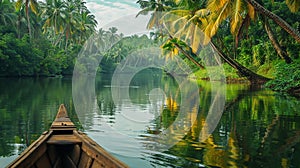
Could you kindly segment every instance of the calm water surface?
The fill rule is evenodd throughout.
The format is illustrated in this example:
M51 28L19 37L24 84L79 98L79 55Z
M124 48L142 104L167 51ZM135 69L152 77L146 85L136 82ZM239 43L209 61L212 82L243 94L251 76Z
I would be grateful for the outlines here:
M163 143L156 140L157 136L162 134L165 129L176 131L177 127L173 124L176 120L180 110L184 108L181 102L181 95L184 90L179 90L179 84L172 78L157 72L144 71L134 77L129 87L123 87L111 86L111 76L107 75L96 76L95 85L96 98L91 103L95 108L91 110L76 112L72 96L72 78L23 79L5 78L0 79L0 167L4 167L27 147L31 143L38 138L41 133L49 128L61 103L65 104L71 118L81 130L85 132L108 151L131 167L218 167L300 167L300 103L299 99L276 93L265 89L251 88L247 85L237 84L228 84L225 91L226 95L224 111L212 134L205 140L201 141L201 130L205 129L206 118L209 114L210 105L214 102L211 86L219 84L204 81L198 82L200 103L197 111L186 112L187 119L195 122L191 125L181 123L186 130L183 135L176 135L170 139L177 139L175 144L164 151ZM129 99L114 100L112 94L111 89L118 89L121 97L123 93L129 95ZM88 103L82 100L82 104Z

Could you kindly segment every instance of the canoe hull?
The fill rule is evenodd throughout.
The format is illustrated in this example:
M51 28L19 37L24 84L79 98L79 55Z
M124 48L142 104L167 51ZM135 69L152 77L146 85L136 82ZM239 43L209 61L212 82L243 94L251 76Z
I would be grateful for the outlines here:
M106 151L99 145L85 134L77 130L74 125L68 117L64 106L61 104L58 114L49 131L44 132L36 141L32 144L14 161L7 167L12 168L54 168L52 167L73 168L79 167L98 168L105 167L110 168L129 167L114 157Z

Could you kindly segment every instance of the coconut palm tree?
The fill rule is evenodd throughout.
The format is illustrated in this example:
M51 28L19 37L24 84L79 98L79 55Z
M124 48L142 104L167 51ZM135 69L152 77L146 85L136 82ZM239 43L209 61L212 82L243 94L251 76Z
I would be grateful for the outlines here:
M142 0L138 0L137 3L140 4L140 8L143 9L139 12L138 12L137 16L142 15L146 15L150 12L152 13L149 21L147 27L149 29L153 28L156 24L156 26L160 25L159 22L162 16L162 12L170 11L175 4L174 1L170 0L147 0L149 1Z
M270 40L279 57L284 60L285 60L285 62L289 64L290 63L292 63L292 59L289 56L287 52L283 50L278 41L275 35L274 34L272 29L267 18L264 18L264 26Z
M63 29L64 25L64 19L67 14L65 11L66 3L60 0L46 0L46 3L43 3L41 7L42 9L41 16L44 20L44 24L43 27L44 33L50 28L52 29L55 34L56 34L60 33Z
M214 36L217 32L218 28L222 22L228 19L230 20L231 30L231 34L237 35L238 30L241 25L244 18L248 15L253 19L254 19L256 11L257 12L268 18L272 20L276 23L288 33L297 41L300 42L300 34L281 18L275 14L265 8L254 0L226 0L222 1L212 0L208 0L207 8L211 13L209 17L209 23L205 31L206 35L210 37ZM297 8L297 3L295 3L295 8ZM299 3L298 6L299 9Z
M94 15L92 15L85 5L85 3L80 0L66 0L68 1L60 0L47 0L42 6L42 11L41 15L44 19L44 23L43 27L44 33L49 33L49 34L53 40L52 41L54 45L63 44L64 42L65 49L71 43L75 43L82 44L90 35L96 31L95 29L97 22Z
M203 6L204 2L202 4L197 1L191 1L183 0L176 3L173 1L138 1L143 9L139 12L137 16L141 14L148 14L148 12L153 11L153 12L147 26L148 29L156 28L159 32L157 37L162 36L160 37L164 38L165 34L161 31L163 26L161 20L164 20L164 24L169 24L167 23L173 24L169 28L167 35L166 33L167 38L166 42L162 46L163 49L168 52L167 56L171 56L177 55L179 51L183 54L192 62L197 66L202 69L204 69L203 65L202 65L193 58L195 56L194 51L195 47L188 47L182 43L175 43L182 41L175 38L179 36L185 36L185 42L190 43L187 45L199 45L199 38L195 36L190 36L195 32L197 23L195 23L196 17L191 18L191 13L196 12L199 6ZM190 23L182 23L183 20L189 20L190 18ZM189 49L193 49L190 53ZM201 10L197 13L202 12Z
M31 30L30 21L30 16L29 12L31 11L32 12L35 14L38 14L38 4L36 0L17 0L17 1L15 5L17 12L18 12L23 8L25 8L25 12L27 20L28 31L30 38L32 34ZM30 10L29 9L30 7Z
M171 39L177 38L181 40L191 47L193 53L197 53L203 44L207 44L211 41L211 37L216 33L211 31L217 31L217 29L221 23L222 17L216 17L211 10L200 8L204 6L196 7L193 5L189 1L183 0L177 4L184 4L185 6L166 12L159 22L164 24L164 26L168 31L169 35ZM262 83L268 81L269 79L257 74L245 67L240 64L228 56L223 52L213 43L211 43L212 48L217 51L217 52L223 60L237 70L241 76L247 77L251 83ZM231 27L234 26L234 29L238 29L239 22L243 21L242 18L238 18L231 23ZM174 48L176 48L182 51L182 47L178 47L181 45L174 45L174 42L173 45L165 45L165 48L170 49L167 47L171 46L173 52ZM226 7L221 10L219 9L215 11L220 11L224 10L228 12L221 14L227 17L231 15ZM183 52L187 58L189 58L193 63L195 59L190 59L193 57L187 57L187 55ZM248 13L254 12L250 6L249 9L251 12ZM239 10L233 13L241 12ZM234 34L236 30L230 32L233 32ZM205 32L204 34L201 32Z
M76 26L78 23L79 18L79 14L77 10L75 9L78 9L76 4L71 0L67 0L66 3L66 7L65 11L67 14L64 18L64 29L65 43L65 50L69 44L69 41L73 34L76 30Z
M41 17L42 17L44 21L43 27L43 33L45 34L49 34L50 39L52 42L52 44L56 46L61 40L64 34L65 20L66 15L68 15L68 14L65 9L66 8L66 4L64 1L60 0L46 0L46 2L41 4Z
M272 15L272 19L273 18L279 19L281 23L285 25L287 29L296 36L293 37L297 40L299 33L290 26L283 20L274 14L267 10L261 6L258 6L260 10L264 9L268 12L263 12L265 13L260 12L249 3L245 2L242 0L229 1L224 1L223 4L218 1L214 0L209 0L208 3L207 8L211 13L208 18L210 23L206 27L205 32L207 36L211 37L215 35L222 21L229 19L231 27L231 33L236 36L237 42L242 28L244 28L243 23L251 21L249 18L254 19L256 14L254 13L259 12L264 17L263 21L265 24L265 29L272 44L274 48L280 57L286 61L287 64L293 62L286 52L282 49L277 40L275 35L273 33L267 19L267 14ZM255 3L257 2L252 2ZM258 5L260 4L255 4Z
M217 32L219 27L223 21L228 20L230 25L230 30L233 35L238 35L238 31L241 26L244 19L248 16L252 19L256 18L255 17L255 12L254 8L250 5L249 5L243 0L230 0L220 1L222 2L215 0L208 0L206 8L209 12L210 13L208 17L208 25L205 25L205 34L210 38L214 36Z
M247 2L253 6L256 11L267 17L272 20L276 23L283 29L293 37L296 41L300 43L300 33L291 26L281 18L275 14L265 8L257 2L254 0L246 0L246 2ZM300 4L299 0L295 0L295 3L290 3L293 1L287 0L288 7L290 8L292 12L295 11L295 12L299 10Z
M16 26L15 25L16 19L17 17L15 13L14 12L14 8L12 4L9 0L1 0L0 3L0 23L4 25L8 25L8 24Z
M97 21L95 20L95 16L91 14L91 12L87 10L84 11L83 10L79 18L78 23L78 24L75 35L79 37L78 42L78 43L82 43L81 44L86 41L89 37L91 35L96 31L95 27L97 26Z

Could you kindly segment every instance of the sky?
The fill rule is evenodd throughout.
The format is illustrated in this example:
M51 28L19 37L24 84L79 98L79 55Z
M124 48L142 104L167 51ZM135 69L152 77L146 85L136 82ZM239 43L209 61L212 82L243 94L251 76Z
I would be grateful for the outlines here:
M117 21L131 19L135 18L135 16L141 9L139 8L139 4L136 3L137 0L86 0L87 2L86 6L87 6L90 11L94 14L98 23L98 29L104 27L108 24L110 24Z

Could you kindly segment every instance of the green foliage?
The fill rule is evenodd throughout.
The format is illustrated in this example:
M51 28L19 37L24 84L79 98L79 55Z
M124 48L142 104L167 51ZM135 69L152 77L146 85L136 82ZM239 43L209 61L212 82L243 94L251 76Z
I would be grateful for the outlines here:
M133 52L145 48L154 47L158 47L154 42L154 41L150 39L145 35L140 36L134 35L133 36L125 37L123 38L113 46L107 51L104 54L104 58L100 63L101 72L105 72L105 73L109 72L113 72L114 68L129 55ZM123 36L120 34L115 34L115 36L119 37Z
M220 80L224 79L224 76L219 72L224 71L226 79L229 80L235 79L239 78L239 77L235 69L226 64L221 65L223 66L214 66L208 67L205 69L201 70L197 70L194 74L197 78L198 79L210 79L211 76L214 80Z
M277 64L275 66L276 71L275 72L275 79L272 80L267 83L266 86L271 88L276 91L292 92L295 88L296 89L300 87L300 60L295 60L294 63L286 65L284 62L280 62Z
M267 63L260 66L259 67L257 71L258 74L263 75L271 79L275 78L274 77L274 74L276 70L275 69L274 64L275 66L276 62L275 60L274 63Z
M74 65L74 60L81 47L75 45L70 47L66 50L55 47L48 41L43 37L38 38L40 39L34 39L30 41L29 36L25 35L21 38L16 38L16 35L14 31L7 31L7 27L0 27L0 31L3 31L0 35L0 76L49 76L65 74L72 74L73 69Z
M0 72L1 76L32 76L37 75L40 69L40 65L39 63L42 59L42 52L40 49L32 47L32 46L29 42L29 38L28 36L24 36L24 37L20 39L16 38L14 34L10 33L8 34L1 34L0 37L0 56L1 64L0 62L1 67Z
M57 8L52 6L54 1L39 2L32 4L33 1L27 2L21 0L16 3L8 0L1 0L0 5L0 76L47 76L72 74L74 65L74 60L86 39L95 31L96 23L95 18L86 7L84 2L72 0L73 1L60 1L63 5ZM58 11L56 10L66 11L63 20L55 20L55 17L51 17L54 11ZM42 35L42 24L47 30ZM56 27L53 26L59 26L60 32L54 32ZM41 7L39 11L31 5L35 5ZM25 8L25 4L30 6L29 8ZM18 10L14 10L17 5ZM74 18L70 18L72 14Z
M41 24L44 26L42 27L44 35L45 33L54 46L59 46L64 48L70 45L79 44L83 44L96 30L97 22L94 15L89 11L85 4L87 2L83 2L80 0L47 0L46 2L41 3L41 17L44 21Z

